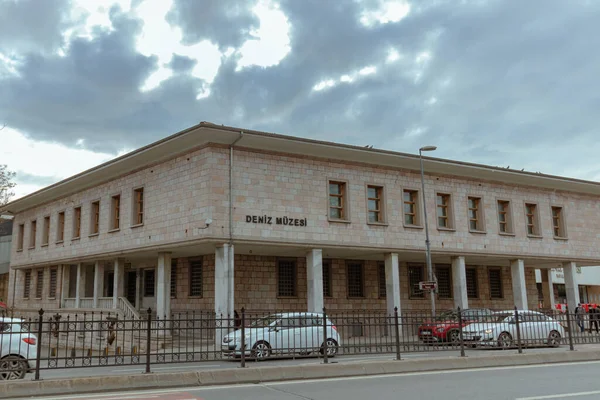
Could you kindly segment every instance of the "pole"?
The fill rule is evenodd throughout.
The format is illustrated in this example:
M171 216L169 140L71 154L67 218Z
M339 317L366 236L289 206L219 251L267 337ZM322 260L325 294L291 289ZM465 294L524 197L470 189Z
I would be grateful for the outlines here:
M151 308L149 308L147 312L147 330L146 335L147 333L146 340L146 364L145 373L147 374L151 373L150 361L151 351L151 332L152 330L151 325L152 321Z
M36 361L35 374L34 380L39 381L40 379L41 356L42 348L41 343L42 345L43 327L43 320L44 310L40 308L39 312L38 327L37 332L37 336L38 344L37 342L38 349L36 357Z
M459 306L457 310L458 312L458 318L459 326L460 332L459 330L460 350L460 355L461 357L465 357L464 341L463 331L464 325L463 327L462 311L460 307Z
M323 326L324 330L323 339L323 360L324 364L328 364L328 348L327 341L328 337L327 328L327 320L326 309L324 306L323 311Z
M396 349L396 360L401 360L400 342L399 323L398 307L394 307L394 321Z
M518 353L521 354L523 353L521 339L520 323L519 319L519 315L517 307L515 306L514 310L515 316L516 329L517 339Z
M569 345L570 351L574 351L573 333L572 331L570 315L568 306L566 306L565 309L567 321L567 329L569 337Z
M246 344L245 331L245 309L246 308L242 307L241 312L242 313L241 318L241 339L240 337L241 343L241 368L245 368L246 364L245 359Z
M419 153L421 174L421 184L422 188L423 208L424 216L426 239L426 256L428 279L431 283L434 281L432 264L431 261L430 242L429 237L428 222L426 202L425 194L424 173L424 169L421 149L419 149ZM435 316L435 296L434 289L430 289L431 313L433 319Z

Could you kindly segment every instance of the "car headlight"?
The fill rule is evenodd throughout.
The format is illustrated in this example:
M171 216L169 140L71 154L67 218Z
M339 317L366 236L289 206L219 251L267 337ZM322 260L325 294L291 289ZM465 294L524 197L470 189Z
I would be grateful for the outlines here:
M493 329L487 329L483 331L483 333L488 334L489 334L493 333Z

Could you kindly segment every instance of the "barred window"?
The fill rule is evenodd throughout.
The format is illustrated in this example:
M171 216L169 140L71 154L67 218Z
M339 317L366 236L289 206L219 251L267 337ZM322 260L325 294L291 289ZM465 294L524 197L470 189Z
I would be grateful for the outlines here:
M23 298L27 299L30 297L31 277L31 271L29 270L27 271L25 271L24 281L24 285Z
M489 269L489 275L490 297L492 299L503 299L503 294L502 277L501 268Z
M176 298L177 296L177 259L173 259L171 260L170 289L170 297L172 298Z
M50 298L55 298L56 296L57 282L57 269L55 268L51 268L50 271L49 292L49 294L48 294Z
M424 292L419 289L419 284L423 279L424 269L422 265L413 265L408 267L409 280L410 290L410 298L425 298Z
M297 297L297 273L296 262L292 260L278 260L278 297Z
M36 299L41 299L43 294L44 275L44 271L45 270L41 269L37 271L36 291L35 293Z
M477 299L479 296L478 279L477 268L466 268L466 279L467 297L470 298Z
M436 274L438 285L438 297L441 299L448 299L452 298L452 291L451 270L450 266L441 266L436 265Z
M359 262L353 262L347 264L347 283L348 297L353 298L360 298L364 297L364 277L363 264Z
M326 262L324 259L322 266L323 289L323 297L332 297L332 276L331 261L327 260Z
M153 269L146 269L148 270L144 270L143 274L144 286L144 297L154 297L155 295L155 270Z
M385 263L378 263L378 269L379 297L381 298L385 298L386 296L386 284L385 267Z
M197 260L190 262L190 271L189 292L189 296L203 297L203 266L201 260Z

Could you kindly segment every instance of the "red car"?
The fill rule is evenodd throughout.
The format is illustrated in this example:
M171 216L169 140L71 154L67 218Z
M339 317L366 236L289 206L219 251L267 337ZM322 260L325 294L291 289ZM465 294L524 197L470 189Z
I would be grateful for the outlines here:
M429 321L418 327L418 337L420 342L427 343L450 343L457 344L460 340L460 327L458 321L458 313L454 310L443 311L436 316L435 321ZM492 315L491 309L466 309L462 311L463 327L471 323L484 321Z

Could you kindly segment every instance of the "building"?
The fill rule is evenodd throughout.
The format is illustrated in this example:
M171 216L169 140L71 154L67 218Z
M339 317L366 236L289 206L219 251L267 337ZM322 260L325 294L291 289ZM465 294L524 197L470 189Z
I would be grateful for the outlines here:
M9 269L11 253L12 231L13 223L11 219L0 218L0 302L6 302L8 297L9 277Z
M23 310L112 310L129 317L151 307L159 315L185 310L208 310L231 315L242 307L253 310L360 310L429 309L429 294L419 290L419 282L427 280L423 199L427 205L432 254L438 284L437 307L533 308L539 306L535 270L563 267L568 302L579 302L576 268L600 264L600 248L598 244L600 183L425 157L425 196L420 187L419 156L239 129L203 122L195 126L7 204L0 212L14 216L11 271L10 303Z
M560 265L555 268L536 271L536 280L538 287L539 297L543 306L550 305L550 300L547 295L550 291L548 285L551 284L554 292L554 298L557 303L565 304L567 300L564 272ZM591 267L583 268L577 267L576 273L579 290L580 301L583 303L593 303L600 304L600 267ZM548 289L543 291L544 284Z

